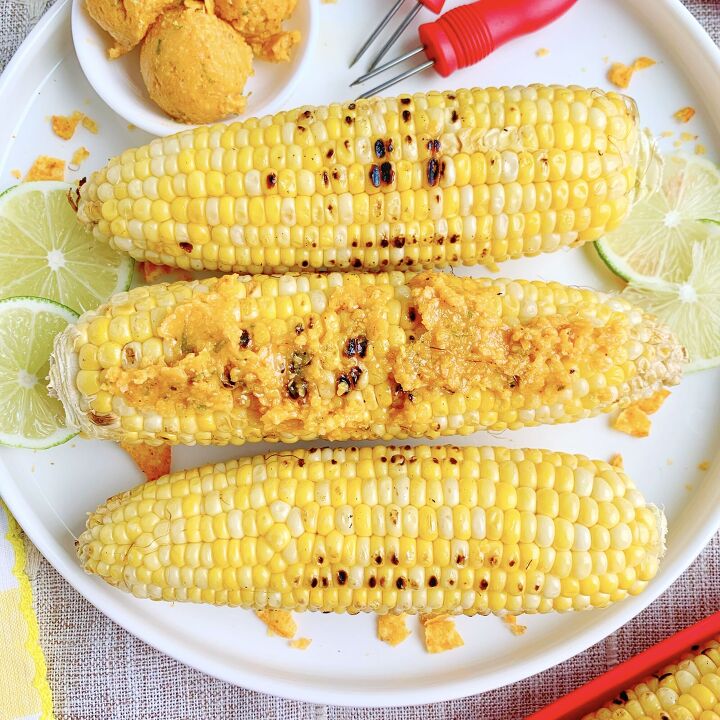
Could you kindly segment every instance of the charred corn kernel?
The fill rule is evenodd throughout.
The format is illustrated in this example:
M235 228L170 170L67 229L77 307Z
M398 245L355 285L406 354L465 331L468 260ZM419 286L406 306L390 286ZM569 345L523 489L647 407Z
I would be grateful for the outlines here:
M121 293L58 336L50 370L53 388L63 403L68 420L90 436L129 442L184 444L240 444L247 441L337 440L457 434L573 421L643 399L661 387L678 383L686 353L667 329L620 298L570 289L556 283L460 278L444 273L394 274L289 275L221 278L144 287ZM592 498L589 491L570 495L586 470L557 470L551 462L499 466L483 459L467 467L465 477L449 460L443 467L422 459L428 481L426 493L431 502L476 493L480 507L533 511L559 525L542 529L570 550L576 541L571 524L601 522L627 547L637 543L625 524L630 502L611 503L613 475L597 479L598 495ZM112 398L112 413L98 424L87 403L100 389ZM485 518L492 533L503 536L503 518ZM356 478L372 476L372 463L360 463ZM537 490L530 507L520 488ZM462 486L462 480L480 477L477 487ZM602 544L606 540L598 530L588 541ZM481 324L467 323L468 313L484 318ZM478 352L488 359L479 365Z
M693 645L693 651L678 658L677 663L658 669L656 673L633 688L621 693L604 708L584 716L582 720L608 720L616 718L671 718L675 720L713 720L719 716L720 704L720 644L716 638L699 647Z
M609 494L596 480L611 469L606 463L565 454L501 448L390 447L302 450L247 458L172 474L114 497L90 516L77 548L85 569L142 598L191 601L290 610L465 613L473 614L561 611L609 602L640 592L651 577L639 581L641 564L655 569L663 550L661 512L645 503L621 469ZM518 476L541 464L551 467L544 490L563 488L564 468L572 474L580 467L587 468L588 492L613 503L632 493L635 499L627 523L634 535L648 539L623 573L620 585L599 563L585 567L563 551L556 553L570 561L541 565L540 515L534 514L522 546L517 545L522 520L517 509L479 508L480 492L459 492L446 477L443 492L412 493L411 483L437 484L433 467L454 468L466 483L503 485L498 475L485 481L474 471L480 458L499 467L515 466ZM682 707L712 708L720 682L715 675L720 652L685 666L675 674ZM478 510L505 524L495 541L477 517ZM173 517L160 553L152 537L167 524L165 517ZM360 470L361 480L349 470ZM541 491L525 486L529 494Z
M278 272L285 270L375 268L380 266L421 268L494 262L593 240L619 223L642 191L654 184L654 149L639 128L636 105L617 93L537 86L420 94L411 97L358 100L352 105L294 109L263 120L251 119L226 126L219 125L153 141L153 145L127 151L92 176L81 189L78 217L92 226L96 236L144 261L162 258L164 263L187 267L191 265L182 248L189 230L165 222L184 223L187 199L201 200L192 232L198 243L220 245L222 233L212 236L208 229L220 226L229 234L236 228L234 244L244 250L222 262L231 271ZM260 200L275 196L289 202L280 213L253 202L247 219L234 218L204 200ZM325 252L285 241L297 223L333 240ZM196 267L217 270L218 248L193 256ZM355 227L364 240L349 252L346 240ZM320 200L331 195L348 196L332 209ZM428 223L423 233L412 232L410 224ZM478 227L486 229L478 243ZM317 213L307 210L315 202Z

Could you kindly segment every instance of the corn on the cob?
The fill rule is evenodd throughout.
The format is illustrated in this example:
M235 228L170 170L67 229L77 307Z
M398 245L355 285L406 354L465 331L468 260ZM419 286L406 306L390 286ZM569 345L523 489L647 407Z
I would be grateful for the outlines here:
M127 442L224 444L263 440L278 441L424 437L573 421L635 401L679 380L686 353L667 329L620 298L552 283L462 278L442 273L407 274L397 273L242 277L231 275L199 281L142 287L118 295L57 337L50 378L71 422L88 435Z
M677 663L664 668L633 688L623 692L602 709L584 716L581 720L720 720L720 642L713 640L682 657Z
M139 597L251 607L350 612L540 613L605 606L642 591L655 574L663 551L664 517L654 506L649 506L621 469L579 456L538 450L410 446L286 451L175 473L116 496L90 516L77 550L86 570Z
M625 96L594 89L537 86L476 89L371 99L322 107L305 107L258 119L190 130L123 153L90 177L80 191L78 217L93 227L95 236L141 260L185 268L257 273L315 269L411 269L494 262L595 240L623 220L641 187L657 180L655 147L639 129L636 105Z

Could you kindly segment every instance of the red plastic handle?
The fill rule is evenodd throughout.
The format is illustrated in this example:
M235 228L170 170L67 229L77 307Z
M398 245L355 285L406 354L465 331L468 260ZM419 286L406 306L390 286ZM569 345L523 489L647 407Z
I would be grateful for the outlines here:
M424 6L431 11L436 14L440 13L445 3L445 0L417 0L420 4Z
M481 60L498 47L516 37L533 32L554 21L574 5L577 0L479 0L473 3L452 9L433 22L419 26L419 35L428 58L434 61L435 70L445 78L456 70L469 66Z
M626 690L650 675L668 665L677 662L680 656L689 651L695 650L704 643L720 635L720 611L675 634L619 665L550 705L525 718L525 720L576 720L586 714L597 710L605 703L618 696L621 691Z

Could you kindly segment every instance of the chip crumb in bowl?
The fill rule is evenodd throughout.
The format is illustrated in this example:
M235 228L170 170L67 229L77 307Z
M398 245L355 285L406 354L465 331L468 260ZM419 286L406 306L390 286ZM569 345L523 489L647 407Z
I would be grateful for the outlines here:
M687 123L693 118L696 113L696 110L690 106L685 107L681 108L674 113L674 116L677 121L681 123Z

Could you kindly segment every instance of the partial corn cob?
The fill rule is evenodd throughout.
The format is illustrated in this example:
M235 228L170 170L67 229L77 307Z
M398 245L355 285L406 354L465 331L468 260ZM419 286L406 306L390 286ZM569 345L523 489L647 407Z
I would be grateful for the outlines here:
M155 444L239 444L246 441L428 437L574 421L636 401L680 380L685 352L669 330L621 298L550 283L509 280L458 278L445 273L352 274L223 277L198 281L142 287L118 295L68 328L56 341L50 372L52 386L65 407L67 419L90 437Z
M297 610L488 614L541 613L603 607L642 591L656 573L663 550L664 516L647 503L623 471L604 462L560 453L492 447L404 447L284 451L175 473L116 496L90 516L77 548L84 569L141 598Z
M433 92L298 109L227 125L201 127L127 151L93 174L79 192L78 218L92 226L95 236L141 260L185 268L257 273L315 269L417 269L455 265L488 264L594 240L620 224L643 186L656 184L658 155L639 127L636 105L628 97L595 89L538 86Z
M720 720L720 644L716 639L702 645L702 650L696 646L676 663L664 668L633 688L623 692L602 709L584 716L581 720Z

